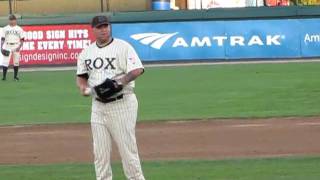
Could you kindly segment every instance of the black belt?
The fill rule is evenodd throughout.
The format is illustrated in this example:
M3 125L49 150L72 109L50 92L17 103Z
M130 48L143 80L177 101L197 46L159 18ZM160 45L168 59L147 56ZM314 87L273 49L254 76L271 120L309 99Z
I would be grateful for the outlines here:
M113 98L104 99L96 98L97 101L104 103L108 103L113 102L117 100L123 99L123 94L122 94L118 96Z
M17 43L6 43L9 45L15 45L19 43Z

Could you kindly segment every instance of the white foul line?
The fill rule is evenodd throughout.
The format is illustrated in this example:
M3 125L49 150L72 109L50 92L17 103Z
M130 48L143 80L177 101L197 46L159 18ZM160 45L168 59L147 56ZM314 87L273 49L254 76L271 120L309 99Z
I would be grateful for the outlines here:
M320 122L307 122L303 123L297 123L297 125L302 126L320 126Z

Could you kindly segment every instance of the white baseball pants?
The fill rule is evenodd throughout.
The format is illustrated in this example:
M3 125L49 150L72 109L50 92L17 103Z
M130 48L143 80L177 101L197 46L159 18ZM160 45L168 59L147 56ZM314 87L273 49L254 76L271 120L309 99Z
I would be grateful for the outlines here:
M94 157L96 176L96 180L112 180L112 173L110 161L112 139L114 140L119 150L121 156L124 172L128 180L144 180L144 178L139 158L135 134L136 120L137 119L138 103L135 94L125 94L123 99L104 104L94 100L93 102L91 118L91 125L93 137Z

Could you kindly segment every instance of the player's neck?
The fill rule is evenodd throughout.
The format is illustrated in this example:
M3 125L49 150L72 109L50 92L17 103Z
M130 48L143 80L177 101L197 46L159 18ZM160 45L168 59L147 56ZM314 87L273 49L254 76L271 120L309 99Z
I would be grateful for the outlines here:
M105 41L97 40L96 43L98 47L104 47L110 44L113 40L113 39L111 36L109 39Z

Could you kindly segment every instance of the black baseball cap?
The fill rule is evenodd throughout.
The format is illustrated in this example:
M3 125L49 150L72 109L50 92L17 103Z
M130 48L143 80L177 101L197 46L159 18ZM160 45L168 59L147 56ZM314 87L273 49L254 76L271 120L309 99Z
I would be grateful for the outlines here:
M108 25L110 24L109 19L107 16L96 16L92 19L91 26L94 27L98 27L102 25Z
M11 20L16 20L17 19L15 15L14 14L10 14L8 19Z

